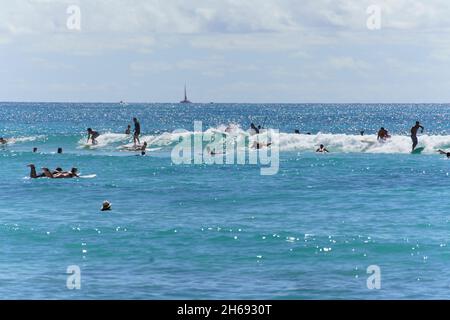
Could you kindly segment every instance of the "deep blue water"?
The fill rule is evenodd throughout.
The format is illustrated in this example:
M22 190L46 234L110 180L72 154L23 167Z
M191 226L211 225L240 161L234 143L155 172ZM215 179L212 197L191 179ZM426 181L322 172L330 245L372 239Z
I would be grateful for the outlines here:
M450 148L450 105L210 105L104 104L0 103L0 134L11 142L0 149L0 297L4 299L207 299L330 299L447 298L450 286L449 213L450 161L435 152L439 148ZM259 165L174 165L171 159L175 129L193 130L193 120L202 121L204 129L215 128L221 131L232 122L236 127L236 136L243 136L251 121L280 131L280 162L278 174L262 177ZM121 145L130 143L130 138L122 134L134 115L142 124L143 140L151 145L145 157L117 150ZM85 179L27 179L29 162L41 167L78 167ZM410 155L409 128L419 119L426 129L418 141L427 149L420 155ZM81 271L81 290L69 290L66 286L68 265L78 265ZM366 285L369 265L378 265L381 271L381 290L369 290ZM97 148L85 148L86 127L91 127L101 132ZM385 126L394 137L385 144L369 143L380 126ZM331 150L330 154L315 154L314 149L322 142ZM111 201L113 210L105 213L99 210L104 199ZM293 135L294 129L313 134ZM64 154L54 154L58 147L64 148ZM365 129L365 137L358 136Z

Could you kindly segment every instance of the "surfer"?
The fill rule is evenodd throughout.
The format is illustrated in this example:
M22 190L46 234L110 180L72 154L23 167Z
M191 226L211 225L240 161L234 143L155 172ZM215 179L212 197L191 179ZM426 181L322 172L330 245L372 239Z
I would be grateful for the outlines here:
M126 135L130 135L131 131L131 125L128 125L126 130L125 133Z
M385 141L389 138L391 137L388 132L384 127L383 128L382 126L378 132L377 140Z
M446 157L450 159L450 152L442 151L444 150L439 149L438 152L440 152L438 153L448 156Z
M96 131L92 130L92 128L88 128L87 130L88 134L87 142L88 144L90 139L91 140L93 145L96 145L98 143L96 139L101 135Z
M329 152L322 143L320 146L316 151L317 152L322 153L326 153L324 152L328 153Z
M142 146L141 146L139 150L141 151L141 155L144 156L146 154L147 142L144 142Z
M139 144L140 144L139 136L140 136L141 129L140 124L137 118L133 118L134 126L134 135L133 139L134 141L134 145Z
M253 131L257 134L261 133L259 132L259 128L256 127L254 123L251 123L250 126Z
M411 128L411 138L413 143L412 147L412 151L414 151L418 143L417 133L420 127L421 129L421 133L423 133L424 129L424 127L420 125L420 122L418 121L416 121L416 125Z
M0 144L2 144L3 145L8 143L8 141L2 137L0 137Z
M252 146L252 148L257 149L262 149L264 147L268 147L273 143L262 143L255 141L254 142Z
M215 149L212 149L208 146L206 149L207 153L212 156L219 155L224 154L220 152L216 152Z
M127 151L140 151L141 153L141 155L145 155L148 144L149 143L145 142L141 145L127 146L122 146L120 149Z
M72 168L71 171L67 172L59 172L55 173L51 172L48 168L42 168L43 172L47 178L58 179L70 178L79 177L78 174L78 169L76 168Z
M78 172L77 168L72 168L70 172L63 171L62 168L58 167L53 171L51 171L47 168L42 168L42 173L38 174L37 175L36 169L34 164L29 164L28 167L30 167L30 178L34 178L33 179L46 177L51 178L69 178L78 177Z

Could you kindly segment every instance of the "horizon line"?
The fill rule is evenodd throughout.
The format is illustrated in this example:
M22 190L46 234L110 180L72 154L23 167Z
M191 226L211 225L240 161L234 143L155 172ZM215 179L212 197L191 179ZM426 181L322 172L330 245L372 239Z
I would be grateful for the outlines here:
M204 104L210 105L213 104L279 104L284 105L319 104L362 104L396 104L400 105L411 104L415 105L424 104L450 104L450 101L446 102L245 102L221 102L212 101L208 102L191 102L187 105ZM46 103L65 104L63 103L72 104L119 104L123 103L127 105L132 104L175 104L186 105L186 103L174 102L153 102L131 101L128 102L124 101L37 101L22 101L14 100L8 101L0 101L0 103Z

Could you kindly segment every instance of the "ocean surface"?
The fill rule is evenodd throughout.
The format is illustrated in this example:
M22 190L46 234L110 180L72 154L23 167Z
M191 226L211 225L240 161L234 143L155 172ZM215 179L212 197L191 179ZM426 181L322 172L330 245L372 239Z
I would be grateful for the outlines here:
M450 161L435 151L440 148L450 150L450 105L309 104L289 105L265 104L126 104L0 103L0 134L10 142L0 148L0 299L407 299L448 299L450 295ZM216 149L223 137L250 141L239 152L245 152L257 135L250 135L248 129L251 121L271 131L280 130L275 142L279 147L279 169L275 175L261 175L262 164L173 164L173 148L194 131L194 121L202 121L203 130L215 134L211 145ZM79 168L82 177L74 179L30 179L28 166L31 162L38 168ZM122 146L132 145L132 138L123 132L136 116L142 125L142 140L149 144L146 156L122 150ZM411 154L409 129L419 119L426 129L419 137L419 146L426 147L422 154ZM67 267L79 266L81 288L72 290L67 287ZM369 289L367 267L377 265L381 271L380 289ZM96 146L86 145L86 130L89 126L101 133ZM376 132L383 125L393 137L385 143L376 142ZM112 211L100 212L103 200L112 201ZM313 151L323 142L330 154L318 154ZM62 154L55 153L58 147L64 148ZM190 132L179 133L179 128Z

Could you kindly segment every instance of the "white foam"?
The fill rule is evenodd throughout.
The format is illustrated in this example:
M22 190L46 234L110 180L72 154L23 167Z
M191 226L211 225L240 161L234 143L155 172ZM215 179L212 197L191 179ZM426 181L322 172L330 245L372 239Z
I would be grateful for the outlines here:
M19 137L8 138L6 139L9 145L18 143L33 142L31 141L42 140L46 138L46 136L44 135L37 135L37 136Z
M326 148L332 152L344 152L348 153L352 152L373 153L411 153L412 139L408 136L393 135L391 138L384 142L377 141L376 135L356 135L342 134L320 133L311 135L279 132L278 141L270 141L273 143L279 143L280 151L292 151L313 152L318 148L320 144L324 144ZM229 125L220 125L216 127L206 129L203 135L208 135L215 138L207 145L212 149L221 150L224 142L229 146L234 144L252 146L255 141L266 142L273 138L273 129L262 129L260 134L253 134L248 130L244 130L237 125L231 124ZM179 139L202 134L201 132L183 131L185 132L167 132L157 135L147 135L140 138L140 143L147 142L150 151L166 147L170 147L179 142ZM125 149L133 147L132 137L124 134L106 133L101 135L97 138L98 144L96 145L86 144L86 139L84 138L79 141L80 147L94 148L101 148L113 144L123 142L127 140L130 142L118 147L118 149ZM450 149L450 135L422 135L418 137L419 142L418 147L425 147L423 153L434 153L439 149ZM246 139L248 144L243 144Z
M94 149L103 148L109 145L125 141L126 140L130 139L130 136L125 134L113 133L105 133L96 138L97 144L93 145L91 142L87 143L87 137L83 137L83 138L79 140L78 145L79 143L79 148L87 148Z
M411 153L412 142L410 136L393 136L385 142L379 142L375 135L367 136L340 134L324 134L320 133L316 135L290 134L280 132L279 141L281 151L314 151L320 144L324 144L329 151L349 152L382 153ZM435 153L437 149L444 149L450 147L450 136L430 135L423 135L418 137L419 142L418 146L421 146L425 148L423 153Z

